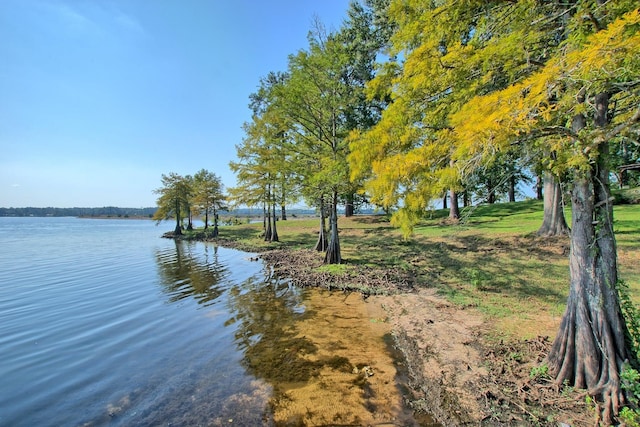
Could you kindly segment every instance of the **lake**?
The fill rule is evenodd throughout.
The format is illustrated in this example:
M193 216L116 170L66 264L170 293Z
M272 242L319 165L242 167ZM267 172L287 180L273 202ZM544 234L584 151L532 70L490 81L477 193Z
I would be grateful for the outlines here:
M247 253L200 242L178 242L158 237L173 226L142 220L55 218L0 218L0 426L258 425L394 422L403 425L413 424L412 415L403 407L382 315L356 295L331 294L315 289L300 290L273 276L270 268Z

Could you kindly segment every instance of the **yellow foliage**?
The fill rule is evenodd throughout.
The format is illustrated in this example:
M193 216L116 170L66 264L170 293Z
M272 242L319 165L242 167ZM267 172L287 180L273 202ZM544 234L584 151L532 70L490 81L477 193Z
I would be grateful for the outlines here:
M556 153L555 160L545 163L557 172L567 169L580 169L592 161L603 138L603 131L589 126L577 134L571 134L571 119L577 114L593 117L593 105L577 102L578 94L586 92L587 96L606 91L626 90L631 82L636 81L636 90L613 100L627 109L615 117L611 127L629 118L640 104L637 83L640 79L640 12L636 9L618 18L604 29L582 38L576 37L563 45L550 48L551 60L544 54L544 66L531 60L530 55L535 51L540 57L541 47L551 39L544 24L549 16L540 11L539 1L491 2L475 0L391 0L390 15L400 28L393 37L393 54L398 54L404 62L388 65L369 86L370 95L390 94L393 100L376 126L367 132L352 134L350 163L353 177L368 177L366 187L374 202L389 207L402 207L394 220L408 231L417 214L446 188L456 188L463 176L475 167L493 161L498 153L511 150L514 144L526 145L529 153Z

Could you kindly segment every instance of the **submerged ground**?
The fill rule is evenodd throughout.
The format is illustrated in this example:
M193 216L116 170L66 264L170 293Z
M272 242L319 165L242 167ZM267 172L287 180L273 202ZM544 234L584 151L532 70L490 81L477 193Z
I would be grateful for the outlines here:
M453 225L445 221L446 212L435 212L417 228L413 237L405 242L384 216L357 216L338 220L344 263L338 266L322 266L322 254L309 250L317 239L318 218L278 221L279 243L266 243L259 236L262 224L243 224L221 229L220 244L256 251L282 275L302 286L316 286L345 291L344 304L355 297L347 292L356 291L365 299L370 311L379 315L362 314L362 320L377 328L377 321L387 328L395 347L402 355L406 404L418 412L428 412L444 425L557 425L561 422L571 425L593 424L594 415L583 392L566 387L559 389L548 380L541 365L559 324L568 292L568 237L541 238L534 235L542 220L542 202L530 201L472 208L464 211L461 223ZM622 205L615 208L615 223L621 277L629 285L633 300L640 301L640 205ZM286 411L294 400L274 402L276 411ZM299 386L296 392L318 395L319 391ZM318 300L318 307L337 303L334 299ZM323 422L310 417L306 423Z

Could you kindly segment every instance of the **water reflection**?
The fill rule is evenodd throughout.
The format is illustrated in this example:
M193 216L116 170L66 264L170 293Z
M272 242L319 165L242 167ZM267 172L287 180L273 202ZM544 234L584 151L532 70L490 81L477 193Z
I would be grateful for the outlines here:
M192 296L197 302L206 306L218 299L225 290L221 282L231 274L228 266L219 261L217 246L202 244L197 245L193 243L175 240L175 252L170 250L158 251L156 255L158 271L164 291L170 295L169 302L175 302Z
M235 314L226 324L238 323L235 335L237 347L244 353L243 363L250 373L269 382L276 387L283 383L307 382L322 367L325 361L310 361L308 356L317 353L318 348L314 342L299 334L293 325L313 316L313 312L306 310L303 304L303 290L294 287L286 281L281 281L269 276L268 272L264 283L249 280L239 286L235 286L230 290L229 301L230 311Z

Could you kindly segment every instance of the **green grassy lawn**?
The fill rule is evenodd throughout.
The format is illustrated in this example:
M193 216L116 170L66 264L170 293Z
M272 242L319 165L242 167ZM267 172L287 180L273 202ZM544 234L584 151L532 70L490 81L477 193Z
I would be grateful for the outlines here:
M435 288L441 295L460 307L476 309L483 313L492 326L492 337L530 338L539 335L554 335L564 309L568 292L568 237L540 238L534 234L542 222L542 201L527 201L474 207L463 210L461 223L454 225L445 223L446 211L435 211L416 228L412 239L404 240L399 230L391 226L385 216L358 216L339 219L341 246L344 265L334 270L336 274L357 266L378 266L404 269L416 277L418 286ZM266 243L259 237L262 227L261 223L236 225L221 228L221 237L242 241L245 246L260 249L276 248L311 249L316 242L319 218L302 218L277 222L280 243ZM614 208L616 234L621 278L629 285L634 300L640 303L640 205L619 205ZM566 217L570 223L570 209L566 210Z

